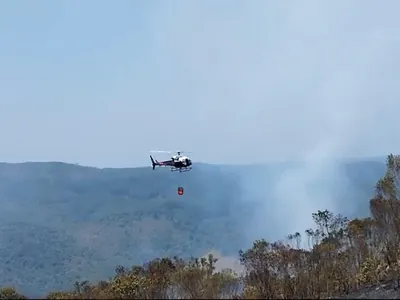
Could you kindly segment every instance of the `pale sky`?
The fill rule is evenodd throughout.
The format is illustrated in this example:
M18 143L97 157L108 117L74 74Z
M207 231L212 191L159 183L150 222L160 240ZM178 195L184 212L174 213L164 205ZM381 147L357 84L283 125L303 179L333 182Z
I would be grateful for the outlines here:
M266 1L210 1L124 1L78 0L36 1L9 0L0 2L0 122L1 134L0 161L12 162L29 161L62 161L102 167L107 166L115 167L148 165L149 149L192 151L192 160L214 163L261 162L322 156L356 156L385 155L400 148L397 125L400 111L400 20L398 16L400 1Z

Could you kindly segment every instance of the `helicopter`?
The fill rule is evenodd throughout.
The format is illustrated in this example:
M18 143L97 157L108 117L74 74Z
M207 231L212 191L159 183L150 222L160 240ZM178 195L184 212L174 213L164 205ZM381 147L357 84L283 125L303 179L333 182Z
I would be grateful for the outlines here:
M150 157L152 165L153 170L154 170L156 166L163 167L170 167L172 172L176 171L183 172L187 172L191 170L192 168L192 162L189 157L182 155L183 151L176 151L177 154L172 156L170 160L162 161L160 162L156 160L150 154ZM152 151L150 152L163 153L174 153L176 152L168 151Z

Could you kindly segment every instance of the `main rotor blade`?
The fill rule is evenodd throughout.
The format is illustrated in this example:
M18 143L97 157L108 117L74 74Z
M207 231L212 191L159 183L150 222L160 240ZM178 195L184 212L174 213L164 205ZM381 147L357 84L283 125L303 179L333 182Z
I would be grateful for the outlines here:
M189 153L193 153L190 151L173 151L157 150L152 150L149 152L154 153L167 153L171 154L172 153L177 153L175 154L179 153L183 154L184 153L188 154Z
M174 153L174 151L169 151L157 150L153 150L149 152L156 153Z

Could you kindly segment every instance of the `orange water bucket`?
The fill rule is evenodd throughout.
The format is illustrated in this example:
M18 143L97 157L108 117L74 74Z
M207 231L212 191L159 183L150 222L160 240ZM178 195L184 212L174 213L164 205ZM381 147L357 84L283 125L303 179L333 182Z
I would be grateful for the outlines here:
M177 195L183 195L184 194L184 190L183 187L178 187L177 193L179 194Z

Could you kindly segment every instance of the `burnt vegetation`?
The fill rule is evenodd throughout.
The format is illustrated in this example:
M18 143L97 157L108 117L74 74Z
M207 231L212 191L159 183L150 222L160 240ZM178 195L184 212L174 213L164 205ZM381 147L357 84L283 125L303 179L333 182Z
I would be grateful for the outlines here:
M216 270L217 259L210 255L205 258L194 258L185 260L178 257L168 258L157 258L143 265L130 267L117 266L113 278L95 283L86 281L76 282L70 291L55 291L47 295L47 299L270 299L274 298L285 299L295 298L304 299L359 297L367 297L367 294L361 295L360 290L370 288L376 292L379 286L395 292L400 282L400 201L399 197L400 185L400 156L390 154L387 158L387 169L382 178L378 180L374 197L369 201L370 218L348 220L345 216L325 210L321 210L311 214L316 228L290 234L283 241L271 242L264 240L256 240L251 249L238 251L240 262L243 266L243 272L239 274L230 269ZM24 299L14 288L6 287L0 290L0 299ZM382 293L379 298L386 298Z

